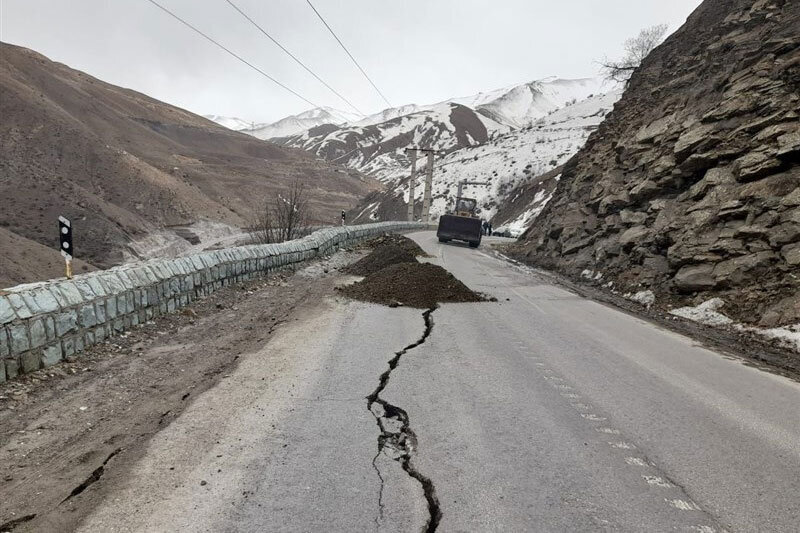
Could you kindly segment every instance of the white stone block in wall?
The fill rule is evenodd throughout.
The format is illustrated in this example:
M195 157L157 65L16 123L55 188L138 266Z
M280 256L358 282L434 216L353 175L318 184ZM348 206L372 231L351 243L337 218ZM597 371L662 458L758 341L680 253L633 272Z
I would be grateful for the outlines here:
M13 293L9 293L7 296L8 301L10 302L18 318L22 319L26 319L32 317L32 313L27 306L22 297L18 294Z
M5 296L0 296L0 325L8 323L17 318L16 313L9 299Z
M52 342L56 339L55 328L55 324L54 320L52 316L46 316L43 320L47 342Z
M45 348L43 351L42 361L42 365L46 367L52 366L56 364L62 360L62 348L60 343Z
M70 306L79 305L84 302L84 298L72 282L67 281L63 281L56 284L55 286L61 293L67 301Z
M30 345L28 337L27 328L24 324L12 324L7 327L10 343L10 350L12 354L17 355L24 353L30 349Z
M41 319L35 319L29 322L29 332L30 348L32 349L40 347L47 343L47 338L44 320L40 318Z
M21 294L31 312L35 314L45 314L54 312L60 310L59 303L49 290L42 287Z
M57 313L54 317L56 337L61 337L68 333L77 329L77 314L72 309L61 313Z
M8 356L10 352L10 342L7 336L7 331L5 326L0 326L0 359ZM4 365L3 364L2 360L0 360L0 366Z
M96 295L89 285L84 280L73 280L73 284L81 294L83 300L86 301L93 300L96 296Z
M86 283L90 286L95 294L101 297L105 296L107 293L104 287L100 281L98 276L93 275L86 278Z

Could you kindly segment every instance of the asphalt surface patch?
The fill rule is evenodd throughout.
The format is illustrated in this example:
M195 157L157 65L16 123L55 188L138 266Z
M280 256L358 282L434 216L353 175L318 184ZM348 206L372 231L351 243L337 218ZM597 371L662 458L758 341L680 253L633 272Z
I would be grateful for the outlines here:
M340 288L341 293L354 299L392 306L400 305L417 308L431 309L439 303L456 302L478 302L486 300L483 296L471 290L449 272L440 266L427 263L415 262L404 262L388 266L365 277L362 281Z

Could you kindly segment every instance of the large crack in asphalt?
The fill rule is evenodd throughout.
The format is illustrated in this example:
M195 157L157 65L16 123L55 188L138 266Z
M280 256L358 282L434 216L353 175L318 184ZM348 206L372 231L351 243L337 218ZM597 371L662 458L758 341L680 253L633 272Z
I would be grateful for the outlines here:
M92 472L83 482L73 489L69 495L61 501L61 504L80 494L102 477L105 471L105 468L111 459L121 452L123 448L117 448L103 461L101 465Z
M380 525L384 510L383 499L384 479L376 463L379 456L383 453L400 464L404 471L422 486L428 509L429 517L423 531L430 533L436 531L442 516L441 510L433 482L415 467L412 460L417 448L417 438L410 426L409 416L405 410L388 402L380 397L388 382L392 372L398 365L402 356L425 342L431 333L434 325L432 315L437 307L433 307L426 310L423 314L425 329L422 336L415 342L398 351L388 363L389 367L380 377L378 386L367 398L367 407L375 418L380 431L378 438L378 450L372 462L380 481L379 499L378 504L380 514L376 518L376 525Z
M19 518L13 519L0 525L0 533L9 533L16 529L19 526L34 519L38 515L34 514L29 514Z

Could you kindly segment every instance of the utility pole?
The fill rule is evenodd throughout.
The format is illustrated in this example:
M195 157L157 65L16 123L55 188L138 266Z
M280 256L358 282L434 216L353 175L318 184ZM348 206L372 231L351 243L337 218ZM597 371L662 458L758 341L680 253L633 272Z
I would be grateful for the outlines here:
M425 224L429 224L429 215L432 191L432 180L434 157L434 151L427 151L427 169L425 187L423 201L423 206L422 219Z
M437 150L418 148L406 148L405 151L412 153L412 179L410 187L410 192L412 195L409 202L409 213L412 213L413 205L414 177L415 172L416 156L416 152L425 152L427 155L427 163L425 187L423 199L422 220L425 224L429 223L429 215L432 192L432 182L434 155Z
M415 192L416 170L416 164L417 154L416 150L412 150L406 149L406 152L411 152L411 175L409 187L408 217L409 222L414 222L414 208Z
M456 199L463 197L462 196L463 185L491 185L491 183L489 182L470 181L466 180L462 180L458 183Z

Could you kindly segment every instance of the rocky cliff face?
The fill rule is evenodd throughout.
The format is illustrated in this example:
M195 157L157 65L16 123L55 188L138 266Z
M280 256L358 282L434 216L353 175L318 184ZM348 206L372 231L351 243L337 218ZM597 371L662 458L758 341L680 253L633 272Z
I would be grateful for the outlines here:
M727 302L726 313L741 321L768 326L800 323L800 119L800 2L789 0L706 0L689 18L684 26L653 52L634 75L624 95L581 151L566 164L554 197L536 223L523 237L516 253L528 261L575 275L587 270L603 273L602 282L622 292L652 289L660 302L696 301L719 295Z

